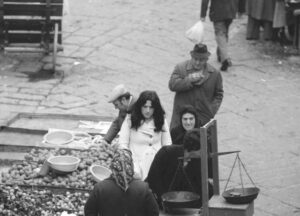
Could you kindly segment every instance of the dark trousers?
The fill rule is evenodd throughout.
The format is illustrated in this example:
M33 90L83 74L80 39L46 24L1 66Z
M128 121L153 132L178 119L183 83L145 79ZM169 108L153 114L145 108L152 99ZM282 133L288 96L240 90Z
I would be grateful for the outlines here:
M263 39L265 40L269 40L273 39L273 33L272 22L270 21L262 20L258 20L249 16L248 17L247 30L246 39L251 40L255 40L259 39L260 35L260 27L263 27Z

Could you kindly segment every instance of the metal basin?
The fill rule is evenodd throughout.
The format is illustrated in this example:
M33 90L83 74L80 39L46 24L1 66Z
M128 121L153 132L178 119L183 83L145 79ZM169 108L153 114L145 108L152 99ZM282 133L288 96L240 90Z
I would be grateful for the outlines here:
M199 208L201 203L200 197L201 196L197 194L192 192L184 191L172 191L170 192L164 193L161 197L164 210L168 213L172 213L174 214L178 213L178 210L188 208Z
M228 190L224 191L222 195L225 199L228 202L234 204L245 204L250 203L255 199L256 199L260 190L256 187L251 187L247 188L235 188Z

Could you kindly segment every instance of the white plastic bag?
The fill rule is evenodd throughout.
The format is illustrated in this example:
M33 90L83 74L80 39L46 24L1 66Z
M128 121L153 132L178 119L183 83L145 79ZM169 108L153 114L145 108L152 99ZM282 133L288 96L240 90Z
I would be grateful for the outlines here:
M202 43L204 38L204 26L202 21L200 19L198 22L194 24L191 28L187 30L185 34L187 38L195 44Z

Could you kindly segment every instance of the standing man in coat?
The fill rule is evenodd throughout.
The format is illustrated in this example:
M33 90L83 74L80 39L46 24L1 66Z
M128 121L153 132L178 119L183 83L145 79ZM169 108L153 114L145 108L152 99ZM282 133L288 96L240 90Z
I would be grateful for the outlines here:
M272 27L273 22L276 0L252 0L250 1L248 0L246 6L246 11L248 15L247 29L246 38L248 40L258 40L260 36L260 28L262 25L263 29L263 39L265 40L269 40L273 39L273 25Z
M136 100L130 93L123 84L120 84L113 89L109 97L108 103L113 103L113 104L115 108L119 110L119 112L118 116L112 123L102 142L105 144L109 144L116 137L120 130L127 113L131 113L134 104L135 104Z
M176 65L169 81L169 89L175 92L172 117L171 121L170 130L180 124L180 111L184 105L192 105L196 109L198 117L199 123L206 124L209 120L215 116L221 104L223 97L223 86L221 73L209 64L207 62L210 55L205 44L196 44L190 53L192 58Z
M239 3L241 0L202 0L201 12L200 19L205 22L205 19L208 7L210 1L210 10L209 15L210 19L213 23L215 32L215 36L217 44L217 55L218 61L222 63L220 70L225 72L232 64L229 54L228 49L228 40L229 28L232 21L236 16L238 9L240 13L244 12L244 8Z

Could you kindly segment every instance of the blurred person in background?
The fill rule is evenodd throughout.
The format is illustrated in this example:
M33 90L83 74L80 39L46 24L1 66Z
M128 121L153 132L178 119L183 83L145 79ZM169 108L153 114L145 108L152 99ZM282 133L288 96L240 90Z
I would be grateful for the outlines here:
M248 16L247 30L246 37L247 40L258 40L260 37L260 29L262 26L263 30L263 39L266 40L272 40L274 36L273 33L273 23L274 15L276 0L247 0L246 5L246 12Z
M232 62L230 57L228 48L229 30L230 26L232 22L236 17L238 13L244 13L244 0L202 0L200 20L205 21L206 16L209 4L210 2L210 8L209 15L210 19L213 23L214 28L215 32L215 37L217 44L217 48L216 52L218 61L222 64L220 68L221 71L227 71L228 67L232 66Z

